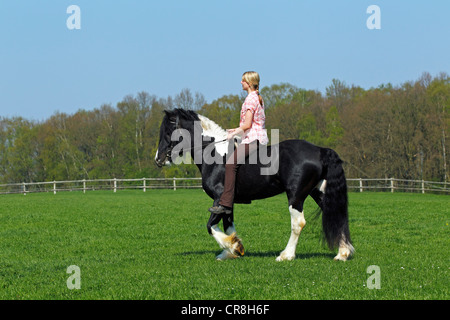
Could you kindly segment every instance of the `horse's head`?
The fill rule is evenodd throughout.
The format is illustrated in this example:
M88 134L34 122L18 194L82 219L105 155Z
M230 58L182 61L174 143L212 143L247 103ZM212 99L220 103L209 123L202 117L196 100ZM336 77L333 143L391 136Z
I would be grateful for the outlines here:
M173 132L176 128L177 124L176 119L174 119L174 115L169 111L165 111L165 115L162 121L160 128L160 136L159 140L158 149L155 157L155 161L158 167L162 167L162 166L171 162L171 150L173 147L173 142L171 141L171 137Z
M158 167L172 163L172 150L179 141L173 139L173 132L178 129L186 129L192 132L194 124L193 125L194 121L198 121L199 119L196 113L192 111L188 111L181 109L176 109L169 111L165 111L165 115L162 121L160 129L160 136L158 148L155 158L155 161Z

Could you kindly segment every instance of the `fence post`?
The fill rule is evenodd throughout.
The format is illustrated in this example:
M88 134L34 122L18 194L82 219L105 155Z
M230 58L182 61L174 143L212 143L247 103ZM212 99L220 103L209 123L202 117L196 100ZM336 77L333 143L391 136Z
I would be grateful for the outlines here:
M143 192L146 192L146 180L147 179L143 178Z
M359 178L360 190L361 194L363 191L363 187L362 178Z
M422 194L426 193L425 192L424 184L424 180L422 178Z
M56 182L54 179L53 184L53 192L55 196L56 194Z
M83 192L85 195L86 191L86 181L87 180L83 179Z
M394 193L394 179L392 178L390 178L390 183L391 193Z
M176 191L176 177L174 177L173 180L173 190Z
M23 183L23 192L25 196L26 194L26 185L24 181Z
M117 185L117 178L114 178L114 193L116 193Z

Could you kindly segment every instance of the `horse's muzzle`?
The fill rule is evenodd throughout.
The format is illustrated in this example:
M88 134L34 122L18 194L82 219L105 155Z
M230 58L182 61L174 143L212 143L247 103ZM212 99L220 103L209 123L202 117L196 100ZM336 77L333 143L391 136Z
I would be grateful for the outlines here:
M155 160L156 165L160 168L164 166L165 165L170 165L171 161L171 156L170 158L168 154L164 155L162 156L164 157L156 157Z
M160 169L162 167L164 163L158 159L155 159L155 163Z

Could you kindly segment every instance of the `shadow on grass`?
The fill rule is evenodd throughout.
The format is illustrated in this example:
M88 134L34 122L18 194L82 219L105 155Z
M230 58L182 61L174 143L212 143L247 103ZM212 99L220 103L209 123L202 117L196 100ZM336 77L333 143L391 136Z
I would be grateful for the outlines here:
M300 253L296 254L296 259L302 259L323 258L328 258L332 259L336 255L330 252L331 253ZM278 257L280 253L279 251L255 252L249 251L251 252L245 252L243 258L248 257L274 258ZM190 255L210 255L212 254L217 255L221 253L221 251L213 250L201 250L199 251L191 251L179 253L175 255L185 256Z
M200 251L192 251L177 253L175 255L185 256L192 255L204 255L208 254L208 255L212 254L216 254L216 255L220 253L220 251L214 250L202 250Z
M296 255L296 259L301 259L322 258L330 258L332 259L335 255L332 253L297 253ZM246 251L245 256L254 257L270 257L275 258L279 256L281 252L277 251L270 251L268 252L247 252Z

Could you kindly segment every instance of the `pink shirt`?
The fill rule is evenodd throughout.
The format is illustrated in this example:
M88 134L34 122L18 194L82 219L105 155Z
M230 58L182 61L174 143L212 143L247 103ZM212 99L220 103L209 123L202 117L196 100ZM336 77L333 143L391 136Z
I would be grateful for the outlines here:
M246 144L250 143L256 140L259 140L259 143L265 145L269 142L267 134L265 127L265 120L264 105L260 105L259 96L254 90L253 92L249 93L244 102L242 106L240 118L240 124L243 124L245 121L245 115L248 110L252 111L253 117L252 124L251 128L245 131L244 136L241 143Z

